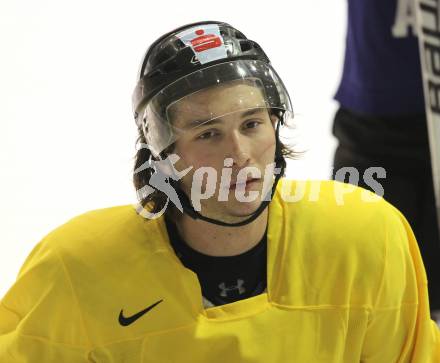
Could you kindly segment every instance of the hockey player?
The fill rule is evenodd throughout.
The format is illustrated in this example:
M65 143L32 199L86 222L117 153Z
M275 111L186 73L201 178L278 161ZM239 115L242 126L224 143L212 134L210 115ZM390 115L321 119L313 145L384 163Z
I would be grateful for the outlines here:
M228 24L210 21L186 25L162 36L150 46L143 60L133 98L135 117L140 133L134 178L140 201L136 209L129 205L91 211L75 218L47 235L32 252L22 268L16 283L2 300L0 307L0 362L270 362L437 362L440 356L439 330L429 316L425 273L411 228L397 209L365 190L330 181L319 183L290 181L281 177L289 151L279 140L279 128L293 116L288 92L259 45Z

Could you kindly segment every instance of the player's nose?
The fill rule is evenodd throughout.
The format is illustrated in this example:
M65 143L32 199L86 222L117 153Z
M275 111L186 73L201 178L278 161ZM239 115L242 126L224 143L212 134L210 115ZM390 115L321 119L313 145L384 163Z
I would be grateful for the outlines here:
M233 158L233 162L236 167L242 167L247 165L250 161L250 154L249 145L248 141L245 136L241 134L239 130L233 130L230 134L229 139L229 143L226 145L227 149L226 151L227 157Z

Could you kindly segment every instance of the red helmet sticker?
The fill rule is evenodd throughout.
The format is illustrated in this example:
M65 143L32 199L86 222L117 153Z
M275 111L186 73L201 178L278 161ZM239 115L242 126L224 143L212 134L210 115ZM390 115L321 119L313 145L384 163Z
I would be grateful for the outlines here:
M192 49L198 61L202 64L219 59L227 58L226 48L222 37L221 37L218 24L205 24L185 30L177 35L184 43Z
M213 34L206 34L208 35L203 35L198 37L191 40L191 44L193 45L195 51L197 52L201 52L209 49L218 47L222 45L222 41L221 41L220 37L217 36ZM196 33L197 35L197 30Z

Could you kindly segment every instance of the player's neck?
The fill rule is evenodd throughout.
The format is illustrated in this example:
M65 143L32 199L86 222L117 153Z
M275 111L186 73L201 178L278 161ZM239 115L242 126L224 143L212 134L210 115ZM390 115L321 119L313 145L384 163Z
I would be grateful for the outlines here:
M254 221L246 225L238 227L225 227L204 221L199 219L195 220L185 214L176 223L180 236L185 240L190 247L204 254L214 256L233 256L243 253L256 245L262 238L266 230L268 215L268 208L266 208Z

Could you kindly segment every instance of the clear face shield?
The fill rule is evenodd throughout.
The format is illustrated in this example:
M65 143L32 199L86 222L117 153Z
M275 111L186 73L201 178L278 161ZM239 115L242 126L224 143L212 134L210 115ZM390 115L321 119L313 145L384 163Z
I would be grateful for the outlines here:
M225 118L230 115L236 115L242 117L260 112L264 110L271 110L278 115L281 110L283 121L294 116L288 94L282 82L271 66L266 63L256 60L238 60L219 64L194 72L177 80L160 91L146 104L139 114L137 121L142 127L149 148L153 155L157 157L189 130L193 131L197 128L221 118Z

